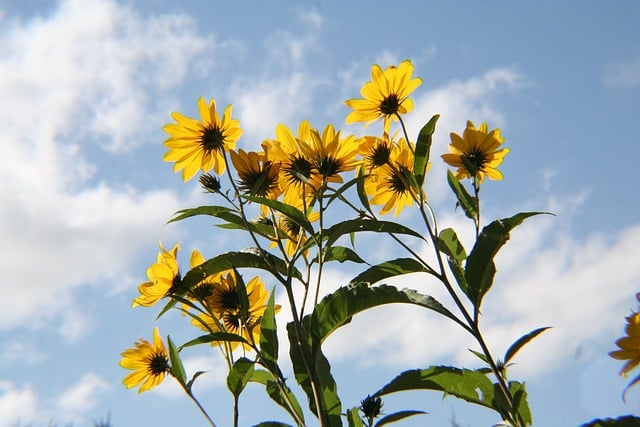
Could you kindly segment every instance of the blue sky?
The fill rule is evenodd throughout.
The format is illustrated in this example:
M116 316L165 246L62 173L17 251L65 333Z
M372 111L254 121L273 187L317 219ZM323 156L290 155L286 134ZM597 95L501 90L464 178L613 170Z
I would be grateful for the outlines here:
M470 232L443 183L446 169L436 160L446 149L449 132L462 132L467 119L501 129L511 151L502 167L506 180L483 187L485 218L505 217L522 210L549 210L558 216L534 219L515 231L505 251L498 257L498 280L486 302L484 323L491 346L502 350L520 335L540 326L554 326L519 354L511 377L526 380L536 425L551 427L578 425L593 418L640 412L640 392L632 391L626 405L619 398L627 380L617 377L621 364L606 356L621 334L640 282L640 226L637 182L640 104L640 2L538 2L525 5L505 2L380 2L204 2L69 0L63 1L0 2L0 184L1 286L4 302L0 317L0 426L64 424L86 425L109 414L113 425L205 425L193 405L172 383L140 396L121 385L120 353L140 337L150 338L155 323L179 343L195 336L192 327L177 315L154 322L156 311L129 307L161 240L168 246L181 241L185 258L196 247L207 257L235 248L233 239L202 220L165 226L173 211L207 202L196 181L184 184L162 160L164 135L161 128L172 110L195 116L197 97L215 98L222 106L231 102L245 132L239 145L250 150L272 135L278 122L295 128L302 118L321 128L328 122L358 134L361 127L344 127L345 99L356 97L374 62L384 67L409 58L423 83L413 96L416 107L407 120L412 136L431 115L440 113L433 151L434 163L426 190L441 222ZM346 407L353 406L402 370L444 363L476 367L463 334L429 313L393 307L360 316L328 340L327 348ZM499 421L490 413L433 394L417 393L390 398L384 405L389 411L410 407L430 412L403 425L490 425ZM229 425L231 414L221 361L210 352L197 350L185 355L188 370L209 369L196 390L221 426ZM247 390L243 426L268 418L287 419L256 389ZM327 272L327 290L346 282L354 273L348 267ZM383 260L388 247L372 245L365 253L371 260ZM427 283L409 284L438 295Z

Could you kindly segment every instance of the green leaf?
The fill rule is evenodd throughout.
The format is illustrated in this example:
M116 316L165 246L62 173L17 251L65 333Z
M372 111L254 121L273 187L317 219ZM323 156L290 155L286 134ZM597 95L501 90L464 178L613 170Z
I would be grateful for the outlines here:
M325 208L329 206L332 202L338 198L343 198L342 196L346 190L357 184L360 181L362 181L366 178L362 176L356 176L356 177L348 181L342 185L336 190L325 196L328 198L326 205L325 203Z
M204 263L191 269L184 277L181 283L181 289L185 291L191 288L210 275L218 273L235 268L256 268L271 272L275 271L285 276L288 274L288 267L286 262L270 253L266 252L261 252L255 248L242 251L233 251L221 254L204 262ZM302 280L302 275L299 270L292 268L293 277Z
M505 353L504 360L505 365L510 361L521 348L533 339L543 332L551 327L541 327L521 337L512 344Z
M469 291L464 272L463 264L467 256L464 248L453 229L449 228L442 230L438 238L438 249L446 255L447 257L448 264L461 290L469 297Z
M368 197L366 193L364 185L366 177L369 175L366 173L365 166L361 165L359 169L358 176L363 178L357 182L357 193L360 201L366 212L372 213Z
M640 425L640 418L630 415L626 415L615 418L597 419L592 420L585 424L583 424L579 427L636 427Z
M246 385L252 377L254 369L254 362L246 358L242 357L235 361L235 362L231 368L227 377L227 383L228 389L237 399L244 389Z
M366 263L356 252L349 248L341 246L332 246L327 248L324 252L324 256L323 258L324 262L335 261L341 262L350 261L358 263ZM318 262L317 257L316 256L312 262Z
M320 345L313 345L304 324L301 326L304 336L298 342L296 329L292 321L287 326L290 343L290 355L296 380L300 385L307 395L310 411L318 416L309 374L306 369L303 357L303 352L310 370L315 377L315 381L319 388L319 395L324 411L320 416L325 420L323 424L332 427L342 427L341 412L341 404L337 390L337 385L330 371L330 364L322 352Z
M177 348L169 336L167 336L168 345L169 349L169 357L171 365L171 373L182 385L186 385L187 380L185 371Z
M172 218L166 223L176 222L194 216L205 215L217 217L223 216L226 214L234 212L229 208L221 206L198 206L200 207L183 209L176 212Z
M430 150L432 143L432 136L435 130L436 123L440 116L436 114L426 123L420 131L418 137L415 150L414 162L414 166L413 170L415 175L415 178L419 186L423 185L429 160Z
M469 351L481 360L487 364L489 364L489 362L487 358L483 353L470 349L469 350Z
M494 396L494 386L487 376L475 371L444 366L434 366L429 368L405 371L375 393L374 396L380 396L398 392L413 390L432 390L442 392L446 395L451 395L469 402L493 409L492 401Z
M393 423L412 416L419 415L427 414L428 413L423 411L417 410L403 410L387 415L375 423L375 427L381 427L385 425Z
M398 290L395 286L382 285L371 287L364 283L356 283L339 289L323 298L314 309L309 320L311 335L316 345L323 342L333 331L348 323L355 314L374 307L394 303L403 303L421 306L435 311L455 321L468 331L468 327L436 300L429 296L421 294L413 290L408 289Z
M355 408L348 409L346 414L349 427L365 427L363 422L359 414L359 408L357 407L353 407Z
M323 231L323 235L327 240L327 246L332 246L335 241L345 234L368 231L382 233L392 233L410 235L424 240L423 236L412 229L403 225L393 222L363 219L356 219L352 220L347 220L336 224Z
M477 219L477 202L476 198L470 195L465 188L461 183L449 169L447 172L447 180L450 187L456 196L458 205L461 206L466 216L471 219Z
M413 258L398 258L398 259L387 261L377 265L375 265L364 271L350 281L351 284L363 282L374 284L385 279L386 279L400 275L421 272L431 273L431 271Z
M484 227L467 259L465 274L465 278L469 287L469 295L471 300L476 307L479 307L484 296L492 286L496 270L494 262L494 257L502 246L507 242L510 237L510 231L521 223L526 219L532 216L543 214L545 212L522 212L511 217L495 221Z
M188 382L186 385L188 390L189 390L192 388L193 384L198 377L207 372L205 371L197 371L193 376Z
M261 321L260 338L260 355L265 365L269 367L273 371L277 371L278 349L277 324L275 318L275 289L273 289L270 296Z
M283 390L279 387L275 378L270 372L259 369L255 369L249 381L259 383L265 386L267 393L273 401L283 408L295 419L297 414L297 417L304 422L304 414L295 396L285 384L282 385Z
M246 195L242 195L243 198L269 207L281 213L312 235L314 232L313 227L303 212L296 208L288 204L279 201L266 198Z
M239 335L231 333L223 332L214 332L209 334L198 337L187 342L183 344L180 348L181 349L192 346L206 343L219 342L239 342L244 344L248 344L245 338Z

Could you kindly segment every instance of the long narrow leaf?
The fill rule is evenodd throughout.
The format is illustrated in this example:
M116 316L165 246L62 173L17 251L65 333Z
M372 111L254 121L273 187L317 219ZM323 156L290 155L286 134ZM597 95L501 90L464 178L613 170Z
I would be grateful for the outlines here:
M249 381L259 383L265 386L267 393L273 401L286 410L294 419L299 418L304 424L304 415L302 409L295 396L287 386L283 384L284 391L278 387L276 380L270 372L260 369L255 369Z
M303 212L296 208L288 204L279 201L266 198L246 195L242 195L243 198L269 207L283 214L310 234L314 233L313 227Z
M182 384L185 385L187 381L186 374L184 367L180 358L179 352L177 348L169 336L167 336L167 340L169 349L169 357L171 365L171 372L176 379Z
M221 206L198 206L200 207L183 209L176 212L172 218L167 222L170 223L182 220L190 217L202 215L206 215L211 216L218 217L222 214L234 212L229 208Z
M441 231L438 237L438 249L446 255L447 257L448 264L461 290L470 298L469 289L465 276L463 264L467 256L466 252L462 244L459 240L454 230L450 228L448 228Z
M436 123L440 116L436 114L426 123L420 131L418 137L415 150L414 163L414 167L413 169L416 180L419 186L423 185L429 160L431 146L432 144L432 136L435 130Z
M421 272L429 273L430 271L419 262L412 258L399 258L375 265L364 271L350 281L351 284L363 282L374 284L383 280L400 275Z
M447 172L447 180L450 187L456 196L457 200L457 204L462 208L466 216L471 219L477 219L477 201L475 197L470 195L468 192L460 182L449 169Z
M403 410L387 415L376 422L374 426L377 427L381 427L401 420L412 416L419 415L423 415L428 413L423 411L417 410Z
M509 347L505 353L504 360L505 364L509 362L522 347L535 338L543 332L551 327L541 327L521 337L517 340Z
M273 289L270 296L261 321L260 336L260 354L266 366L267 366L273 371L277 370L278 350L278 346L277 327L275 317L275 289Z

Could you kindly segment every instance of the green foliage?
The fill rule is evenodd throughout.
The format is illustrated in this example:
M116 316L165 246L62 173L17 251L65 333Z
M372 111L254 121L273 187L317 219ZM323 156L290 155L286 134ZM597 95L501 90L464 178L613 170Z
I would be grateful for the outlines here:
M436 114L426 123L420 131L418 137L416 144L414 160L414 172L415 178L419 187L423 186L429 160L429 156L432 143L432 136L435 131L436 123L440 116Z
M596 419L589 422L581 425L580 427L636 427L640 425L640 418L630 415L626 416L623 416L616 418Z
M447 171L447 180L450 187L454 193L457 199L457 206L460 206L467 217L474 220L478 218L478 201L473 195L472 197L451 171Z

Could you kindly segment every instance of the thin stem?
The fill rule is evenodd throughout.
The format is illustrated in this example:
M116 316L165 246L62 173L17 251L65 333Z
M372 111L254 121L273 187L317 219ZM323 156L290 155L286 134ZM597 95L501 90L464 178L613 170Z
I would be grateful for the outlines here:
M410 140L403 120L402 119L402 118L398 112L395 113L395 114L399 121L404 135L406 141L412 153L413 155L414 153L414 151L409 142Z
M182 384L179 380L179 382L184 390L191 399L196 405L200 411L207 420L211 426L212 427L216 427L216 424L214 422L191 391L185 384Z
M238 427L239 411L239 396L236 396L234 393L234 414L233 412L234 427Z

